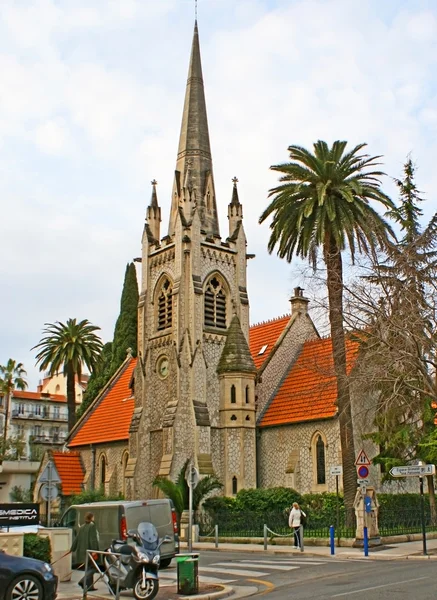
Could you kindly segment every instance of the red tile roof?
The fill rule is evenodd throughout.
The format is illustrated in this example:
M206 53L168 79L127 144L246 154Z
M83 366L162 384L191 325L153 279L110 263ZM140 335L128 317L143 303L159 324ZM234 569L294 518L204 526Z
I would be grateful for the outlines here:
M79 422L77 430L73 432L71 440L67 443L69 447L74 447L98 443L105 443L129 439L129 430L135 403L129 386L136 363L136 359L131 358L124 366L112 385L89 413L85 414L83 422Z
M53 451L53 459L57 471L61 479L62 491L62 496L69 496L75 494L79 494L82 490L82 485L84 477L84 471L80 457L80 452L75 451L67 452Z
M286 315L276 319L251 326L249 332L249 346L256 368L259 369L268 357L277 341L287 325L290 321L291 315ZM260 350L267 345L267 347L261 355Z
M24 399L45 401L66 402L67 400L66 396L57 394L51 394L49 395L44 393L38 392L22 391L17 389L13 391L13 399Z
M337 390L333 362L331 338L306 341L302 350L283 383L261 418L260 426L280 425L312 420L318 420L333 417L336 413ZM359 346L357 342L347 340L346 345L348 374L356 361Z

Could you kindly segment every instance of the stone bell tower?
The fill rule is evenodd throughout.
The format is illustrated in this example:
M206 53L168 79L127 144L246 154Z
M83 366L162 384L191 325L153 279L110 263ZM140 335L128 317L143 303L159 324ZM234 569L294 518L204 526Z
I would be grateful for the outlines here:
M228 207L229 235L224 241L220 236L202 71L198 29L196 21L194 31L170 207L168 234L161 238L161 209L159 205L156 182L152 181L152 197L147 211L142 240L142 278L139 303L138 352L139 359L135 379L135 408L130 430L128 484L129 498L152 497L154 477L161 475L175 480L187 459L192 459L202 475L214 473L229 489L236 470L231 471L225 449L231 436L225 432L230 424L235 430L235 423L222 418L227 405L222 396L229 393L229 379L238 382L238 424L242 420L246 432L254 423L254 374L251 367L238 371L218 368L231 326L233 340L237 335L241 346L247 345L249 324L249 306L246 285L246 239L243 227L243 210L238 198L237 181L234 177L231 201ZM247 444L233 441L233 466L238 452L247 452ZM253 428L253 450L248 455L248 471L255 472L254 437ZM247 478L250 486L255 479L251 476Z

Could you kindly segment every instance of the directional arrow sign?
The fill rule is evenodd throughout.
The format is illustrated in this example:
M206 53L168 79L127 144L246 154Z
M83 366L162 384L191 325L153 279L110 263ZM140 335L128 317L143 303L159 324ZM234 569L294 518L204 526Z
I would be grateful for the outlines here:
M435 475L435 465L431 464L426 465L414 465L393 467L390 471L390 474L394 477L419 476Z

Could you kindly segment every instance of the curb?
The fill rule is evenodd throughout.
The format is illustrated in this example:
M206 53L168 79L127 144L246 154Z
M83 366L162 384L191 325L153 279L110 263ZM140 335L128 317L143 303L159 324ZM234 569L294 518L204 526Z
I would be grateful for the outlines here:
M227 586L219 586L223 588L218 591L205 594L188 595L180 595L179 598L186 600L216 600L228 597L233 595L234 591L233 587ZM57 600L82 600L82 595L80 594L74 595L76 594L57 594ZM90 594L86 597L90 600L108 600L108 596L104 596L98 595Z
M215 599L224 598L231 596L234 592L233 588L229 586L221 586L223 589L216 592L212 592L208 594L202 594L192 595L186 596L180 595L180 598L186 600L192 599L193 600L211 600Z

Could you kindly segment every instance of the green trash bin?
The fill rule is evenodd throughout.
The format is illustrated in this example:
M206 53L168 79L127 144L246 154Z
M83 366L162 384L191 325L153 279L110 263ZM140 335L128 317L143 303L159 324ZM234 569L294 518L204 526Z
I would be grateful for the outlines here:
M197 594L199 589L198 582L198 560L199 554L193 553L188 553L186 554L180 554L175 556L177 564L177 588L178 594L187 595Z

